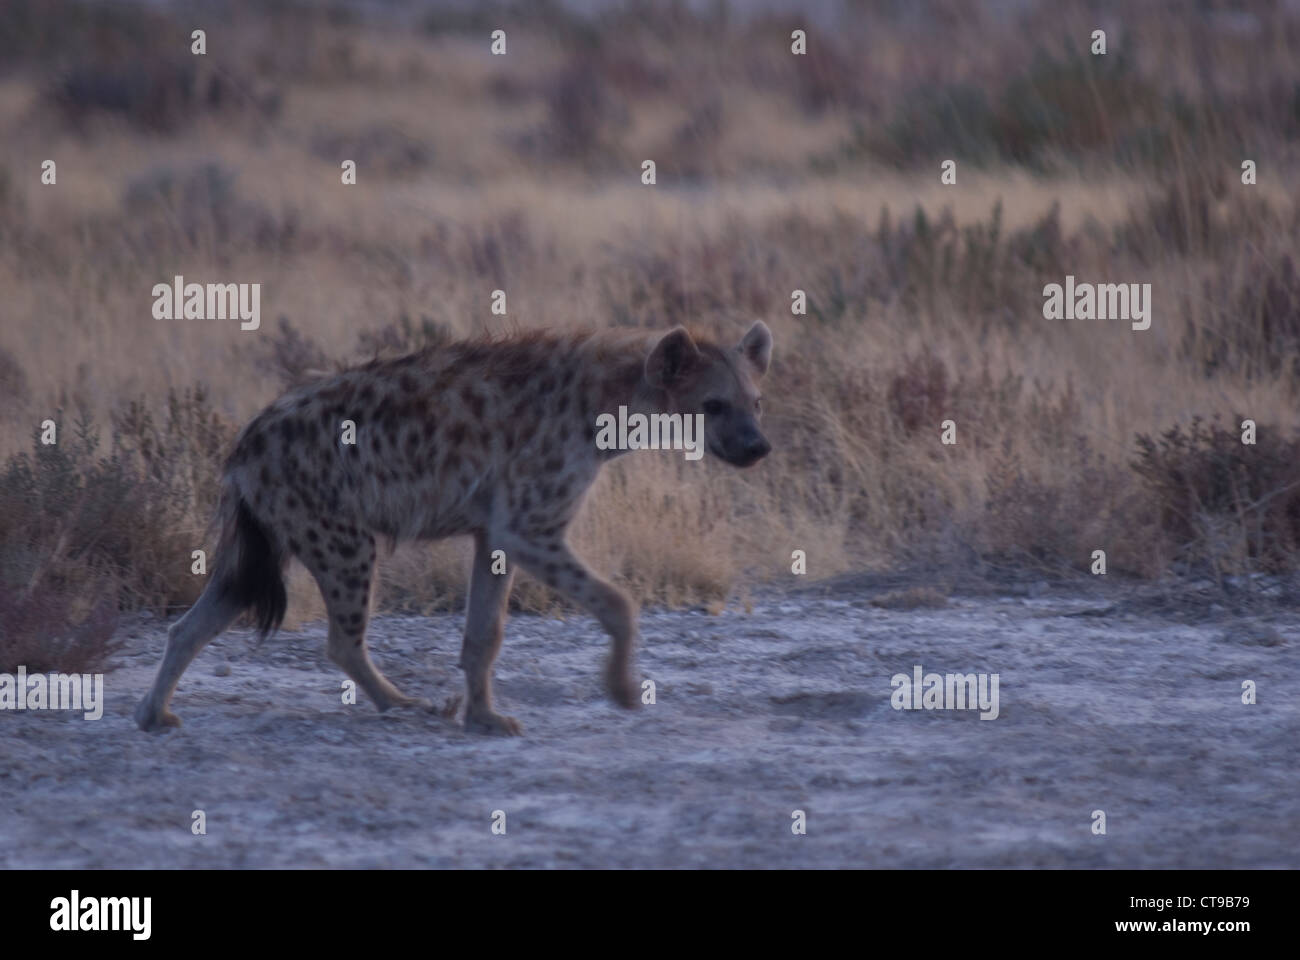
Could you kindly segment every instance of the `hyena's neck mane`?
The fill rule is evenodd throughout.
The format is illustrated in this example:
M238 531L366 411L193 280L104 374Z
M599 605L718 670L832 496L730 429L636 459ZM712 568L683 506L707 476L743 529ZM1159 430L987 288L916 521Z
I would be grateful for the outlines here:
M503 335L490 335L429 347L396 363L414 362L431 370L438 368L463 374L471 371L481 379L502 382L509 390L545 381L549 371L558 373L562 382L582 391L585 406L600 412L616 412L619 405L643 414L666 410L668 397L645 380L645 365L651 349L666 331L606 329L568 332L529 331ZM704 335L692 337L702 352L721 354L722 350Z
M621 405L631 413L671 412L671 400L663 390L652 387L646 378L646 359L665 331L607 329L566 332L528 331L504 335L490 335L431 346L399 359L371 361L360 369L396 375L422 370L427 383L472 382L497 384L506 396L536 396L539 401L557 393L571 392L573 409L580 409L594 418L598 413L616 413ZM705 336L692 337L702 353L720 356L724 351Z
M588 404L598 413L616 413L620 406L626 406L631 411L647 412L661 407L666 402L662 391L654 390L645 379L645 361L657 335L639 331L608 330L592 334L579 346L573 359L587 374Z
M629 413L645 413L672 412L670 399L664 391L651 386L646 377L646 360L658 340L664 336L665 331L641 331L608 330L588 335L578 349L578 362L596 376L591 382L592 394L601 412L616 413L619 406L626 406ZM723 350L705 336L692 336L697 348L706 355L721 355Z

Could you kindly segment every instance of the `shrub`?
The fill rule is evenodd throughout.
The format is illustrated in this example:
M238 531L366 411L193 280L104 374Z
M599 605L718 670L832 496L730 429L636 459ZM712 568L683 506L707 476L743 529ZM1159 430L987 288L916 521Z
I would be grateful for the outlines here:
M315 340L299 331L284 315L278 318L275 332L269 336L255 342L249 347L254 368L263 374L278 380L285 390L308 382L315 375L328 369L331 365L326 354Z
M1255 445L1243 444L1240 432L1197 417L1186 431L1178 423L1155 439L1143 434L1137 437L1138 455L1132 467L1146 485L1162 531L1172 546L1174 558L1183 569L1223 575L1294 570L1300 541L1300 438L1284 439L1277 428L1259 423Z
M1087 570L1092 549L1106 546L1113 567L1130 567L1132 551L1114 545L1118 535L1134 533L1116 506L1132 483L1120 467L1114 467L1093 451L1086 437L1075 435L1072 444L1065 444L1053 462L1028 466L1017 456L997 458L988 475L984 525L988 558L1018 567L1030 567L1056 575Z
M142 255L158 256L159 251L200 250L210 254L244 248L286 250L296 243L299 219L293 210L275 214L244 198L236 187L237 173L216 162L205 162L178 168L158 167L129 181L123 194L123 211L128 215L126 227L114 238L134 245Z
M408 176L424 171L433 161L433 150L427 143L389 125L373 125L363 129L344 133L337 132L321 133L312 138L312 148L315 155L335 165L343 158L352 160L369 175L374 174L390 177Z
M1208 269L1201 287L1202 302L1209 308L1203 322L1187 327L1181 345L1182 354L1195 360L1207 376L1222 371L1236 371L1250 378L1283 376L1300 379L1300 277L1290 251L1267 257L1255 251L1243 262L1217 262Z
M949 385L947 368L942 361L927 352L917 356L906 358L901 369L892 375L888 392L890 408L907 433L912 434L923 428L935 429L949 407Z
M141 401L133 401L114 416L109 451L100 454L99 430L84 411L70 426L64 424L62 410L53 418L60 429L56 444L42 444L37 430L31 451L11 456L0 473L0 590L21 592L22 599L11 604L37 604L22 615L43 624L48 598L65 598L68 623L78 623L106 602L113 610L148 607L161 611L193 603L204 580L191 573L191 552L203 546L203 532L216 507L222 458L234 434L233 427L211 409L205 389L199 387L179 393L171 391L161 417Z
M981 164L1001 161L1042 168L1051 165L1057 156L1121 158L1120 154L1138 155L1144 144L1173 135L1166 131L1153 132L1152 124L1168 123L1155 93L1133 68L1131 58L1121 50L1098 58L1068 46L1061 54L1038 50L1026 70L1009 77L991 95L973 84L921 85L899 100L891 120L876 136L861 130L846 148L850 154L865 150L901 168L947 156Z
M101 673L109 669L107 660L122 644L112 639L117 623L117 612L110 598L104 597L84 615L70 612L80 606L70 591L38 583L31 590L0 588L0 673L14 674L21 664L28 672Z

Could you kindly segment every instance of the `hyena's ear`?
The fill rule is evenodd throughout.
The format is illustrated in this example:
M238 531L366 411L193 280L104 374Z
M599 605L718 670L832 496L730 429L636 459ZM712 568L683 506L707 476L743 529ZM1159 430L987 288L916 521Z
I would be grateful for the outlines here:
M656 344L646 359L645 374L647 381L655 388L667 388L679 384L687 373L702 359L699 349L685 328L678 326L663 336Z
M753 324L736 349L748 360L759 377L763 376L769 368L773 343L769 328L760 320Z

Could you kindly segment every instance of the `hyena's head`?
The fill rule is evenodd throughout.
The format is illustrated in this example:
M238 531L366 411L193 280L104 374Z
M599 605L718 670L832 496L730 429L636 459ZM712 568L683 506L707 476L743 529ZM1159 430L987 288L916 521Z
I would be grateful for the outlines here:
M749 467L770 452L771 446L759 427L761 411L758 383L768 370L772 348L772 336L767 326L759 321L754 323L736 347L728 348L693 339L684 327L677 327L662 337L653 347L646 360L645 375L650 385L667 393L670 411L704 415L705 446L710 453L734 466Z

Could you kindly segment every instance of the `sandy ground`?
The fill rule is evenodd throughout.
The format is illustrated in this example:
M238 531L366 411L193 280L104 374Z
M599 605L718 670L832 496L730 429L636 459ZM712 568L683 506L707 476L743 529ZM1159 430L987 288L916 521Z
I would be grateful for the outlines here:
M521 739L471 735L435 714L341 704L341 674L325 659L321 624L254 646L247 631L232 631L207 648L185 676L173 704L185 726L161 737L136 730L129 712L150 683L164 643L163 623L124 626L126 645L106 681L106 708L99 722L64 713L0 713L0 864L9 867L1300 867L1300 665L1295 657L1300 618L1278 603L1247 618L1214 608L1180 623L1168 609L1100 594L958 595L944 609L888 610L871 606L872 590L860 584L776 596L746 612L646 612L640 670L656 684L656 703L628 714L603 699L597 678L606 643L590 618L512 617L496 675L498 704L525 726ZM376 618L370 640L377 663L404 690L441 702L460 691L458 616ZM999 674L1000 716L986 722L970 711L895 711L890 676L925 671ZM1241 681L1257 683L1258 704L1241 704ZM807 836L791 833L793 810L806 811ZM206 813L207 835L190 832L195 809ZM1090 830L1097 808L1108 818L1104 837ZM505 811L505 835L490 830L497 810Z

